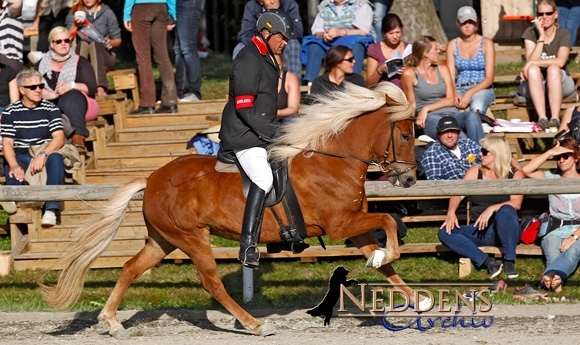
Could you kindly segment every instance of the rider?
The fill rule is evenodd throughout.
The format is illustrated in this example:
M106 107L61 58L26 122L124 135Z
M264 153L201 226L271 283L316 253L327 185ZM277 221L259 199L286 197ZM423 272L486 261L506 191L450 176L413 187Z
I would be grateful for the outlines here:
M230 71L229 95L227 103L223 111L219 136L223 150L234 151L239 164L252 182L247 197L240 241L239 260L244 266L255 269L259 266L256 245L259 237L264 209L265 197L272 187L273 178L266 147L277 131L279 124L277 116L277 90L279 74L279 67L273 54L281 54L289 39L294 38L294 29L293 22L287 14L279 10L271 10L263 13L257 20L255 35L252 39L252 43L245 46L234 59Z

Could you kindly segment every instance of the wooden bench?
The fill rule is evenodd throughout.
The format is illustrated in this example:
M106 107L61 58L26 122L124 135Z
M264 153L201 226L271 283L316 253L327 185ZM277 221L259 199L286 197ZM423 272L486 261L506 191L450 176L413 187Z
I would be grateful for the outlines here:
M121 70L113 70L108 72L107 76L112 78L115 91L118 93L122 93L124 91L130 91L133 105L132 107L128 107L129 111L136 110L140 103L139 85L137 75L136 69L123 69Z

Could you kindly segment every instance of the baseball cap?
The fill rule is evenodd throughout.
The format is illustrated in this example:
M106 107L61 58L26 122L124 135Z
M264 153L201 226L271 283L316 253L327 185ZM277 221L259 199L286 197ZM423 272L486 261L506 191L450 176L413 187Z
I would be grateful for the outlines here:
M455 118L448 116L447 116L440 119L437 126L437 133L440 134L447 131L452 130L459 131L461 130Z
M469 6L464 6L460 8L459 9L457 13L457 20L462 24L465 22L469 20L476 22L477 22L478 17L476 12L473 7Z

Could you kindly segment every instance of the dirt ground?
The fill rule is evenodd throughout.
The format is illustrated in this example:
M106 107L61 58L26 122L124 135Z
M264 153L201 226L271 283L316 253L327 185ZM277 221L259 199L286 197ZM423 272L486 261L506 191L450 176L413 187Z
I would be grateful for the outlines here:
M494 306L492 310L494 321L490 328L441 328L440 324L429 330L421 332L417 328L394 332L386 329L378 318L333 317L329 326L325 327L321 318L313 318L303 310L255 310L250 312L276 327L276 336L258 337L243 329L235 328L235 321L231 315L218 311L191 311L183 310L161 311L120 311L119 318L129 333L129 338L117 339L108 336L108 329L97 324L97 313L0 313L0 337L2 344L36 345L41 344L81 344L85 345L118 344L169 344L173 345L186 344L227 344L254 345L258 343L286 345L304 343L325 344L416 344L545 344L568 343L577 337L580 320L580 304L551 303L540 305Z

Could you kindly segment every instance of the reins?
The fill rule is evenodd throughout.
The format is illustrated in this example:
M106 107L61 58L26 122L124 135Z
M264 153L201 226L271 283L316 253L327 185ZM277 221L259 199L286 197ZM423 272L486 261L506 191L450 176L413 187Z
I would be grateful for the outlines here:
M416 162L401 160L397 159L394 144L394 130L395 122L391 122L391 131L387 146L383 155L383 161L380 162L374 158L371 160L367 160L362 158L346 155L311 149L305 149L289 145L288 146L299 150L306 153L314 153L336 158L356 160L364 163L370 166L375 166L379 168L381 172L388 176L394 176L396 177L408 173L413 169L416 169ZM394 163L410 165L412 166L402 171L398 171L390 166ZM389 150L392 145L393 159L392 162L388 160Z

